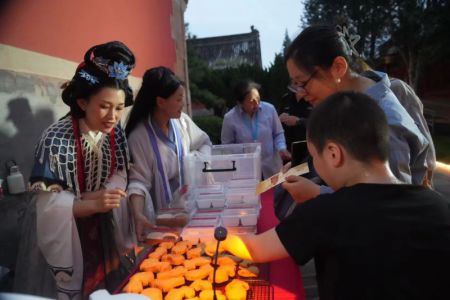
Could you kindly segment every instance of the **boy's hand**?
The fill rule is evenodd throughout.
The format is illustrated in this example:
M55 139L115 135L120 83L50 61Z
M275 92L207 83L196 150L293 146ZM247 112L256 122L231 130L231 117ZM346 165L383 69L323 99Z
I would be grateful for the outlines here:
M316 184L310 180L300 176L288 176L285 182L281 184L285 190L286 189L293 198L297 203L301 203L306 201L319 195L320 195L320 186Z

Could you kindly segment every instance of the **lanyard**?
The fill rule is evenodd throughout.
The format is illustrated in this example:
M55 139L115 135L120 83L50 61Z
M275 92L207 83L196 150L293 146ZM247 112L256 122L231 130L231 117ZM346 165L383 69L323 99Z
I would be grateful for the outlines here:
M165 195L166 204L169 204L172 199L172 193L168 191L170 190L167 177L164 171L164 167L163 166L160 152L157 143L157 139L154 130L149 122L145 122L145 124L150 141L153 151L156 157L157 166L159 173L162 178L164 191ZM183 147L181 142L181 138L177 128L172 119L171 124L174 131L177 151L179 172L180 180L180 185L184 184L183 183L183 172L182 174L184 168L183 163Z
M174 120L172 119L171 118L171 123L175 137L177 154L179 163L178 165L179 167L179 185L182 186L184 185L184 151L182 142L181 137L181 133L180 135L179 129L176 125Z
M251 118L245 113L245 111L242 119L245 126L250 130L252 137L253 142L256 142L258 137L258 128L259 124L258 119L259 115L258 112L259 111L255 112L255 126L253 126L252 122L253 118ZM248 120L247 117L247 115L248 116Z

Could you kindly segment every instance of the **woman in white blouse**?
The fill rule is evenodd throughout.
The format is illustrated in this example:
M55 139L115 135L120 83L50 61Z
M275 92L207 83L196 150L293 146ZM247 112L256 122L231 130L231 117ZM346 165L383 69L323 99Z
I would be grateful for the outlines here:
M142 86L138 93L126 127L126 133L128 138L130 151L133 163L130 169L130 174L128 192L133 209L136 225L136 232L138 240L143 240L146 229L154 223L155 211L169 206L174 194L184 183L183 159L185 155L193 151L197 151L208 154L211 148L211 143L208 135L195 125L188 115L182 112L185 96L185 90L182 83L171 70L165 67L156 67L146 71L143 78Z

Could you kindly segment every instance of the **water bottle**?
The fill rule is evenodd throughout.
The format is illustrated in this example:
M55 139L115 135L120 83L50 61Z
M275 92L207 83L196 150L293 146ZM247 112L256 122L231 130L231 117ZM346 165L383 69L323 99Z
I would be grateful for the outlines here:
M18 166L16 165L10 167L10 175L7 176L7 180L8 190L10 194L17 194L25 192L25 188L24 179L22 174L20 171Z

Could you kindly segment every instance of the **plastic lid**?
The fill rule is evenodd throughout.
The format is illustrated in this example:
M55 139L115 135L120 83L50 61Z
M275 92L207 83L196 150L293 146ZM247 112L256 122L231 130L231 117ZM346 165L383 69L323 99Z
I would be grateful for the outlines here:
M13 173L18 173L19 171L19 167L16 165L12 166L11 165L10 171L11 175Z

